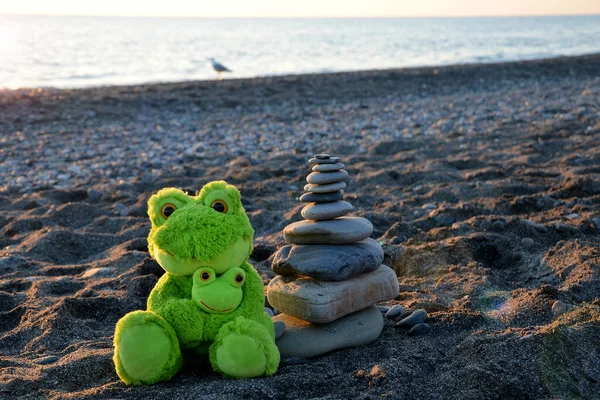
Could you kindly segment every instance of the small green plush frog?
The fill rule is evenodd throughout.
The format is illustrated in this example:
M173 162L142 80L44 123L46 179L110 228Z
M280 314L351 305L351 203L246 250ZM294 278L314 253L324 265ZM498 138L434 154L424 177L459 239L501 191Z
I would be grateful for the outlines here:
M215 181L204 186L197 196L189 196L180 190L172 188L163 189L149 199L148 208L152 226L148 239L149 252L166 272L159 280L149 296L147 310L130 312L117 322L114 340L114 361L117 373L125 383L135 385L150 384L171 379L180 368L185 357L208 357L214 370L230 377L245 378L275 374L281 357L274 341L274 327L269 315L264 312L264 292L262 280L256 271L247 261L252 250L253 230L241 202L239 190L223 181Z

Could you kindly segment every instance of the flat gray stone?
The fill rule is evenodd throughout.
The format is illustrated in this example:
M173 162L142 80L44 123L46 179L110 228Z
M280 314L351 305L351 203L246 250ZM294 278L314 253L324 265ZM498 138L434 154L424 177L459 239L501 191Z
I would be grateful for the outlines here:
M350 203L343 201L335 201L337 202L321 203L312 203L305 206L301 211L301 215L306 219L318 221L325 220L329 220L346 215L354 210L354 207Z
M355 276L343 281L321 281L308 277L299 277L295 279L279 275L272 279L268 286L267 295L270 304L276 307L286 314L314 323L327 323L380 302L394 299L399 294L399 286L397 277L394 271L385 265L380 265L375 271Z
M275 317L273 321L281 321L286 324L285 334L276 341L282 358L297 358L301 359L315 357L336 350L364 345L376 340L380 335L384 325L382 315L376 307L371 306L327 324L314 324L285 314L281 314Z
M343 182L336 182L336 183L321 185L312 184L308 184L304 186L304 190L308 192L320 194L321 193L329 193L334 192L345 189L347 183Z
M312 171L319 172L327 172L336 171L344 168L346 166L342 163L337 163L333 164L317 164L312 167Z
M354 243L365 239L371 235L373 231L373 227L370 221L364 218L358 217L342 217L333 220L323 221L310 221L306 220L293 223L285 227L284 232L284 239L287 243L294 244L345 244Z
M372 238L368 238L356 243L343 245L288 245L281 248L274 255L271 268L277 274L286 276L305 275L323 281L337 281L346 280L354 276L373 271L379 267L383 261L384 253L380 244Z
M337 157L323 158L318 158L314 157L310 159L309 159L308 163L311 165L320 164L333 164L341 162L341 158Z
M340 190L338 191L329 193L317 194L308 192L303 194L299 199L302 202L313 202L322 203L331 202L343 199L344 190Z
M344 181L349 177L348 173L344 170L339 170L332 172L312 172L306 177L306 181L310 184L315 184L319 185L335 183L339 182Z

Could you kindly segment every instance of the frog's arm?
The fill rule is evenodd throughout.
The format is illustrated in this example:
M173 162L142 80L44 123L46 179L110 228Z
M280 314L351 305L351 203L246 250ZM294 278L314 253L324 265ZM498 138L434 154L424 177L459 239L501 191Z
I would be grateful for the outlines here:
M166 272L156 284L149 297L147 306L148 310L154 311L168 322L174 328L182 347L193 347L202 341L204 329L205 321L203 317L203 313L191 298L191 277L178 277Z
M264 312L265 297L264 290L264 285L261 277L252 265L245 261L240 267L246 272L246 280L244 290L244 295L243 300L239 308L239 314L248 318L255 319L261 317Z

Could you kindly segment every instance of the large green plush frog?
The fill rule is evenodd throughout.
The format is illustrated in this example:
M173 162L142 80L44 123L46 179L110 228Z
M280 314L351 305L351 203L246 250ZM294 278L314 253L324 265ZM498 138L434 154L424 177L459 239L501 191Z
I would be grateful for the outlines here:
M127 314L117 323L114 340L114 360L117 373L124 382L133 385L148 384L171 379L181 367L184 358L208 357L214 370L230 377L243 378L271 375L276 372L280 357L274 338L274 326L269 316L264 311L264 293L262 279L247 260L252 249L253 230L242 206L239 191L222 180L205 185L197 196L189 196L177 189L167 187L150 198L147 211L153 224L148 238L149 252L166 272L153 288L147 303L147 311L135 311Z

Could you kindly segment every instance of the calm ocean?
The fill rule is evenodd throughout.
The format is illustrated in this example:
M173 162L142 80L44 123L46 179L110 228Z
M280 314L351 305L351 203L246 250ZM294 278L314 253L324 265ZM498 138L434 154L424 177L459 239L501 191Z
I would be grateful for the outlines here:
M73 87L209 79L216 78L206 57L215 57L235 72L225 77L249 77L270 75L341 71L517 60L600 52L600 16L560 17L343 19L217 19L86 17L0 16L0 88L35 87Z

